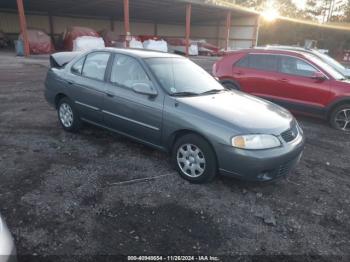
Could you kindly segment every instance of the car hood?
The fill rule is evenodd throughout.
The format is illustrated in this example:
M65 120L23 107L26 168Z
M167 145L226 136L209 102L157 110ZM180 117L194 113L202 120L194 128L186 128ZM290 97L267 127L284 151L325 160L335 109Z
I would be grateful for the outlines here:
M344 72L344 75L349 78L350 78L350 69L346 68Z
M289 129L294 118L287 110L277 105L262 99L237 91L226 91L217 94L177 98L177 101L186 106L190 107L198 113L202 113L203 118L209 117L211 118L206 120L217 121L223 121L227 125L231 125L232 128L251 133L265 133L279 135L280 133Z

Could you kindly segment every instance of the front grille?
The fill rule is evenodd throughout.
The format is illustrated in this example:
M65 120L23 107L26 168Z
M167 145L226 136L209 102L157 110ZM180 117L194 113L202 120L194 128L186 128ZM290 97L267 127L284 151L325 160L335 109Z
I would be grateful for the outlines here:
M290 171L292 166L290 161L289 163L287 163L283 165L281 165L278 169L277 174L278 178L280 176L286 176L288 175Z
M297 124L294 124L292 128L282 133L281 136L284 140L284 141L288 143L293 141L293 140L297 138L299 132L297 126Z
M297 157L289 161L282 164L273 170L265 171L261 173L259 179L267 181L276 178L282 177L286 177L293 169L295 165L299 162L300 159L302 154L300 153Z

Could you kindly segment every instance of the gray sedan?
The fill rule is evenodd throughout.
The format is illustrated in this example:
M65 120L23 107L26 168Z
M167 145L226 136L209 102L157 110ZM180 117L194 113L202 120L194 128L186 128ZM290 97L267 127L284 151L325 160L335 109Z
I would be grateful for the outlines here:
M73 132L78 131L84 121L118 133L171 154L172 162L182 177L194 183L208 182L219 173L248 180L266 181L285 176L294 168L300 159L304 146L304 134L298 123L288 111L274 104L240 92L226 90L211 76L201 68L186 58L175 55L148 51L125 49L107 49L89 51L84 54L56 54L51 57L51 67L47 74L45 96L48 102L57 109L59 121L65 130Z

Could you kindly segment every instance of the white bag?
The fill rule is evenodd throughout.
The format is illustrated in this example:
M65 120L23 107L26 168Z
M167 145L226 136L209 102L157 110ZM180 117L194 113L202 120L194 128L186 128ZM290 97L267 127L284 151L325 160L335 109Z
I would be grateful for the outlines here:
M143 46L145 49L157 51L164 52L168 52L168 46L166 41L162 40L154 40L150 39L143 42Z
M134 38L133 37L129 43L129 46L130 48L143 49L143 45L141 41L139 41Z
M87 36L83 36L76 38L73 42L73 51L86 51L94 49L98 49L105 48L105 44L103 39L99 37Z

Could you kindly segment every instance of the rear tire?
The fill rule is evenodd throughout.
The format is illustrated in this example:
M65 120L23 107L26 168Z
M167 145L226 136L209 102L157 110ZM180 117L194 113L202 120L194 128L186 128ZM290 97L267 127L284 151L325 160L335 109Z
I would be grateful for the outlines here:
M216 157L214 152L210 145L206 140L199 136L194 134L188 134L181 137L176 141L172 151L172 160L173 164L181 177L187 180L192 183L204 183L213 180L217 172L217 168Z
M332 112L329 120L332 127L338 130L340 130L346 132L350 132L350 104L344 104L339 106L338 106L332 110Z
M238 86L232 82L223 82L222 85L226 88L230 90L240 90Z
M59 121L64 130L70 132L76 132L80 129L81 125L81 121L78 114L77 110L76 110L72 101L66 97L64 97L58 102L57 111Z

